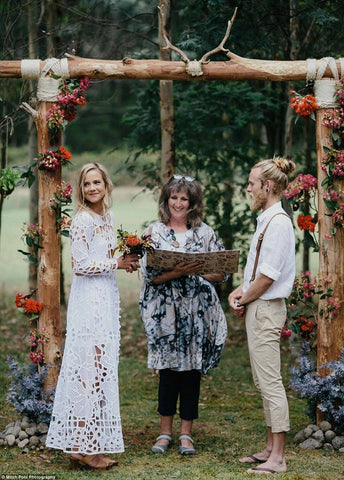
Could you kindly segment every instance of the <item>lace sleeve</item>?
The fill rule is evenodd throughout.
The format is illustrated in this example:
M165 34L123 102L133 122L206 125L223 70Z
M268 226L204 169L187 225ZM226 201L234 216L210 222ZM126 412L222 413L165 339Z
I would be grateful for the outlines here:
M109 240L106 235L107 231L101 227L95 225L94 221L91 215L86 212L83 212L76 215L73 220L70 231L71 246L72 266L73 272L77 275L86 275L88 276L110 274L119 266L116 258L111 256L111 247L109 244ZM91 248L96 239L96 236L101 237L97 243L98 252L93 248ZM104 243L104 247L100 253L102 243Z

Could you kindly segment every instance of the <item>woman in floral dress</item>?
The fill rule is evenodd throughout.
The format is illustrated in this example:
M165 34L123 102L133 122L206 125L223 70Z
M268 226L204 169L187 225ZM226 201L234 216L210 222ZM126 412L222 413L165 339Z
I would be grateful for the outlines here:
M172 271L165 271L143 266L144 282L140 297L140 311L147 339L148 353L148 368L159 370L159 390L158 411L160 415L160 433L152 449L154 453L165 453L172 442L172 426L179 396L179 410L181 421L179 452L184 455L195 454L191 433L193 420L198 418L198 408L201 374L205 374L219 363L227 335L227 325L225 316L215 289L215 284L226 279L222 273L199 275L202 267L198 262L177 264ZM159 200L159 210L160 220L150 225L146 231L156 248L190 253L218 251L225 249L212 229L202 221L203 205L203 196L200 184L190 176L174 175L162 188Z
M106 457L103 453L118 453L124 451L119 405L118 370L120 330L119 319L119 294L116 279L116 269L125 269L130 272L138 268L137 255L128 255L124 258L113 256L116 243L113 227L113 216L110 210L111 202L112 183L107 172L103 166L97 163L89 163L82 168L77 182L77 197L79 208L72 221L70 230L72 265L74 275L69 299L67 317L67 332L62 364L56 389L52 416L46 442L46 446L58 449L70 454L72 466L76 468L86 466L96 469L106 469L117 463Z

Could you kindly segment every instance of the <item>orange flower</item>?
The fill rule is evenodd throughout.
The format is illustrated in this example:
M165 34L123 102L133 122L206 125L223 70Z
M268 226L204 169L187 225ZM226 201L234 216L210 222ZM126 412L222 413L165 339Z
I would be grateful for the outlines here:
M140 238L136 235L135 235L132 234L127 237L127 244L132 247L134 247L140 244L141 242Z
M316 223L311 215L299 215L298 220L297 218L297 223L301 231L302 230L306 230L312 232L314 232Z
M23 306L25 313L29 313L27 314L34 313L38 313L42 310L43 306L43 303L41 303L35 300L31 299L26 299L25 303Z

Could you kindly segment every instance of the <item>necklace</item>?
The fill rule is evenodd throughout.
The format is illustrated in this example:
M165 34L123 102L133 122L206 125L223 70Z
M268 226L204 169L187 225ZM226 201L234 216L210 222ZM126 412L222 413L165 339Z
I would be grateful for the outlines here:
M171 243L173 247L178 248L180 245L176 237L175 232L173 229L168 230L172 240L172 242ZM187 236L186 241L186 242L184 246L188 251L191 247L191 238Z
M172 239L172 242L171 242L174 247L177 248L179 247L179 243L176 238L175 233L173 229L172 230L171 228L169 232Z

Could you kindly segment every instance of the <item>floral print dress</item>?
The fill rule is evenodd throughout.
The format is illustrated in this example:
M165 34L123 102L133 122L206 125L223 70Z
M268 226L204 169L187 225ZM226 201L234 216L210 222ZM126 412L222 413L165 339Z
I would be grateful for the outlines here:
M140 296L140 312L146 335L148 350L148 368L157 369L172 369L178 371L188 371L194 369L206 374L210 369L218 365L227 336L227 323L214 284L197 275L188 275L157 285L152 284L152 279L160 275L163 271L147 267L143 261L142 269L144 280ZM155 248L174 251L199 252L206 252L224 250L223 246L212 229L203 222L196 230L189 229L182 243L176 242L176 234L159 220L149 226L146 233L151 234L151 238L155 243Z

